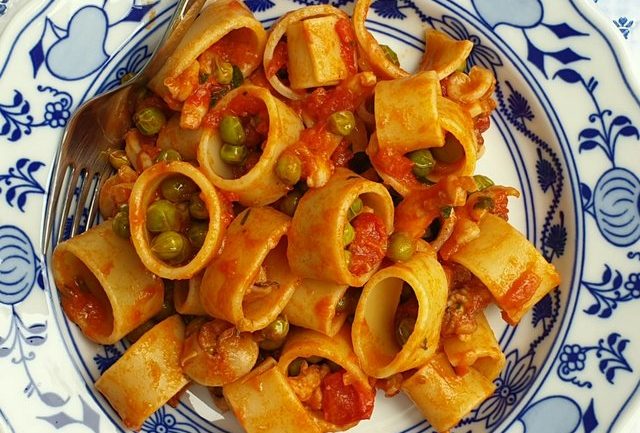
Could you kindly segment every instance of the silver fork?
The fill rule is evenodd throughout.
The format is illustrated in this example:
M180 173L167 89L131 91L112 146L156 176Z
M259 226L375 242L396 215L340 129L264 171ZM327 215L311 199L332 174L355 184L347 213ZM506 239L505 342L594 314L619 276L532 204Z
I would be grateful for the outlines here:
M134 94L133 90L145 86L148 81L160 68L174 50L186 30L202 8L206 0L179 0L166 32L151 59L132 79L107 93L95 97L83 104L72 116L64 133L61 146L57 154L45 214L45 224L41 245L46 256L52 238L57 215L59 220L54 245L60 242L64 235L68 219L72 216L69 238L79 233L85 210L88 206L88 213L84 227L89 228L95 222L98 210L98 197L100 189L113 170L106 155L107 148L122 148L122 136L131 125L130 95ZM80 191L73 207L76 188Z

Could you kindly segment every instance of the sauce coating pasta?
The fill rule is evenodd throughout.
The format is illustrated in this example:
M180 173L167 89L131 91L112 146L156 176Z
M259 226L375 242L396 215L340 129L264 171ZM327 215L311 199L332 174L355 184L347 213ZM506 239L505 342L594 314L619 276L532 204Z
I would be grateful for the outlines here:
M514 188L498 185L474 171L485 146L482 134L489 128L495 82L492 71L467 64L473 45L432 29L426 30L426 49L418 72L405 71L391 48L379 44L364 26L371 0L356 0L353 16L329 5L308 6L282 16L268 32L239 0L219 0L208 3L143 94L136 96L133 126L122 138L123 149L108 153L117 172L103 185L98 202L105 222L55 247L53 272L64 312L90 340L107 345L126 337L134 345L95 383L129 428L138 430L155 409L175 400L191 382L207 386L220 406L231 410L248 433L319 432L347 430L373 415L377 388L390 397L404 391L438 432L448 431L495 390L494 382L506 360L483 311L495 303L508 325L516 325L535 303L561 283L557 270L508 221L508 197L520 195ZM135 377L143 381L144 390L136 390Z

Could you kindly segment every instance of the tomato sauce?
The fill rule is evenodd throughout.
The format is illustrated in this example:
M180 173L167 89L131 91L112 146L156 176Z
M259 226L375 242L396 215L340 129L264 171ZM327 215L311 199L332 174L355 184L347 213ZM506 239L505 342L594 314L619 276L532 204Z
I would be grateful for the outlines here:
M276 75L279 71L287 68L288 62L288 50L287 43L281 39L276 46L274 50L273 56L266 69L266 77L269 79Z
M251 42L254 38L250 37L251 31L247 29L239 29L231 31L220 40L211 46L207 51L226 62L228 62L241 68L247 65L255 64L259 63L258 54L254 46Z
M341 42L341 57L347 67L348 73L350 75L357 73L356 58L356 45L355 34L352 26L350 20L343 18L336 21L335 29Z
M372 155L371 160L372 164L380 171L392 177L410 188L418 187L421 185L413 174L412 171L414 163L403 155L393 150L394 149L384 148Z
M106 336L110 334L113 321L112 313L106 295L101 297L92 292L85 281L76 276L70 284L64 285L60 288L62 308L71 320L79 325L87 336L94 339L98 337Z
M322 408L324 419L327 421L337 425L344 425L370 418L373 410L375 395L373 391L364 389L356 384L345 384L345 376L346 372L343 370L326 375L323 379L321 384L322 394Z
M388 240L385 225L381 218L373 213L367 212L356 216L351 222L355 231L355 238L351 244L349 244L348 249L351 254L351 260L349 264L349 271L353 274L358 276L368 273L380 263L386 254Z
M528 301L532 298L541 282L541 277L533 271L525 270L512 284L506 294L501 297L501 306L505 309L520 309Z

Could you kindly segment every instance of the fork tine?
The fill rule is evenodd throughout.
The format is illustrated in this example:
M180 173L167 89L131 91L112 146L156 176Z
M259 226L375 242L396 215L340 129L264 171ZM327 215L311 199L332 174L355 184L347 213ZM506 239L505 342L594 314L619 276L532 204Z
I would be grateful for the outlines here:
M108 173L102 172L98 174L98 178L96 184L95 191L90 201L88 214L87 221L87 229L91 227L94 223L99 209L99 194L104 184L108 178Z
M49 195L45 213L45 219L43 239L42 238L43 251L46 255L54 232L54 227L56 218L58 201L65 180L68 176L66 174L70 167L68 164L64 164L61 160L58 160L52 178L55 183L52 187L51 194Z
M89 173L86 169L82 169L80 172L79 178L81 178L81 190L77 200L73 217L73 222L69 236L70 238L78 234L81 222L82 222L86 201L92 185L95 174L89 175Z
M80 170L76 169L77 168L71 165L71 173L69 181L66 192L64 197L64 201L62 209L60 215L60 219L58 227L58 232L56 236L56 244L60 243L63 240L66 222L69 216L69 212L74 196L75 189L77 185L80 173Z

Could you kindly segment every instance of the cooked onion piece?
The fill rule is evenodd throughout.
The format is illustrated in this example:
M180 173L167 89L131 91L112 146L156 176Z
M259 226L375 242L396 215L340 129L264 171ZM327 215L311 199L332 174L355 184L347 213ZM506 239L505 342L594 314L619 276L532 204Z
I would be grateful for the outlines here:
M464 266L483 282L495 298L495 302L503 310L503 318L510 324L515 325L530 308L560 283L560 277L557 271L526 238L505 220L492 214L486 214L479 222L480 236L463 246L451 256L451 260Z
M350 301L346 296L349 286L345 284L338 284L325 281L310 279L303 279L284 309L284 313L291 324L320 332L329 336L335 335L342 327L347 318L349 311L349 305L342 305Z
M224 396L243 428L249 433L320 433L324 431L307 412L287 382L286 375L281 372L273 358L267 358L265 361L245 376L234 382L223 387Z
M349 327L344 327L333 337L307 329L296 329L291 331L279 358L278 367L287 379L299 398L305 402L306 409L316 420L323 431L341 431L355 426L359 420L369 418L373 409L374 392L365 373L361 369L352 348ZM360 413L345 414L337 408L332 406L336 404L329 388L335 380L343 390L343 396L356 394L358 402L354 402L351 407L355 410L359 407ZM340 400L337 405L349 403Z
M290 225L290 217L268 207L246 209L235 218L228 228L221 253L210 263L205 272L200 289L201 300L205 309L211 316L231 322L241 331L255 331L263 328L275 320L291 297L300 279L292 273L286 259L287 239L286 233Z
M337 168L334 174L323 187L309 190L301 199L293 218L289 236L287 256L292 269L295 273L305 278L310 278L358 287L362 286L378 268L386 251L387 238L393 229L393 203L388 192L381 184L365 179L345 168Z
M365 55L368 67L381 79L389 79L407 77L409 73L396 64L392 58L390 58L385 50L367 29L365 25L366 19L372 0L356 0L353 13L353 20L356 36L361 50Z
M442 337L442 343L443 349L449 361L459 374L464 374L472 368L478 371L491 381L495 380L506 364L506 359L486 318L483 312L476 316L477 329L472 333L468 334L454 335Z
M292 109L273 96L267 89L255 86L247 85L231 92L222 99L211 114L212 121L206 126L199 145L198 158L202 170L215 186L223 190L235 193L241 203L247 206L260 206L272 203L287 193L289 186L276 174L276 167L280 154L290 145L297 141L303 128L302 121ZM252 125L255 133L247 134L248 125ZM242 123L242 127L234 127L238 122Z
M340 40L340 35L331 31L327 27L334 20L333 26L335 30L338 20L349 20L348 15L335 7L326 5L315 5L292 11L286 14L275 23L270 30L264 51L263 64L267 79L273 88L279 93L289 99L300 99L304 97L304 93L299 93L288 86L278 77L278 71L287 65L289 59L297 59L298 54L304 56L299 60L295 60L295 64L289 66L289 74L293 73L292 84L299 88L315 87L314 84L322 85L335 84L335 77L342 77L344 68L349 69L341 56L342 65L334 55L328 59L320 56L320 52L329 48L331 53L335 53L335 43L344 44L342 40L336 42L336 35ZM331 60L332 77L328 77L322 77L321 73L326 65L327 60ZM283 39L285 35L289 36L290 31L293 37L293 45L285 47ZM318 28L310 30L314 23L321 26L326 35L319 34ZM313 36L313 40L304 40L305 32ZM321 46L326 43L328 47ZM334 79L326 82L328 78ZM328 84L320 84L324 81Z
M62 307L67 317L77 324L87 338L101 344L113 344L158 313L162 307L164 295L164 287L161 279L147 270L129 242L115 234L112 228L111 219L56 246L52 259L52 270L55 282L60 294Z
M435 430L439 432L445 432L452 428L475 407L490 396L497 386L479 372L472 368L465 374L459 376L455 371L444 354L440 352L435 355L420 369L402 384L402 389L409 397Z
M427 28L425 38L425 52L420 65L420 70L425 71L434 71L437 75L439 79L443 79L461 68L464 68L466 60L473 48L473 43L468 40L456 40L441 31Z
M202 133L202 129L188 129L180 127L180 116L176 114L170 117L166 124L162 128L158 134L156 144L158 148L162 150L171 149L176 150L181 156L183 161L196 161L197 157L197 150L200 139Z
M95 386L106 398L122 419L126 427L138 431L146 419L173 397L189 383L188 378L183 374L180 361L185 335L185 327L179 315L173 315L155 326L138 340L96 381Z
M446 305L448 289L446 275L434 251L416 251L410 260L387 267L374 274L364 287L356 311L352 326L354 350L364 371L369 375L376 378L385 378L421 366L432 356L439 346L440 328ZM406 284L409 290L407 300L403 299L403 288Z
M258 345L253 339L250 333L240 333L232 324L218 319L208 320L204 318L200 318L193 321L187 326L185 342L181 358L182 371L192 380L205 386L223 386L236 380L250 372L258 359Z
M209 4L203 8L180 42L175 50L155 77L150 81L149 86L154 92L170 102L180 102L186 100L196 89L199 85L200 72L209 73L213 71L200 69L208 67L210 62L199 62L198 58L214 47L213 54L221 58L215 60L229 62L240 69L245 78L259 66L260 56L266 43L266 33L261 24L243 4L236 0L220 0Z
M202 173L191 164L179 161L157 163L142 173L135 183L131 194L129 216L132 241L138 255L146 267L155 274L168 279L189 279L206 266L218 250L224 231L222 204L216 190ZM173 197L166 197L161 200L155 200L163 188L164 182L174 179L184 179L196 189L184 200L173 204ZM205 209L206 219L202 220L203 226L197 225L195 220L190 218L191 213L189 208L191 200L198 200ZM161 201L172 209L162 210L157 218L149 219L151 208ZM188 230L196 227L204 231L197 242L192 239ZM179 255L170 259L168 253L175 253ZM184 191L174 188L175 193L179 195Z

